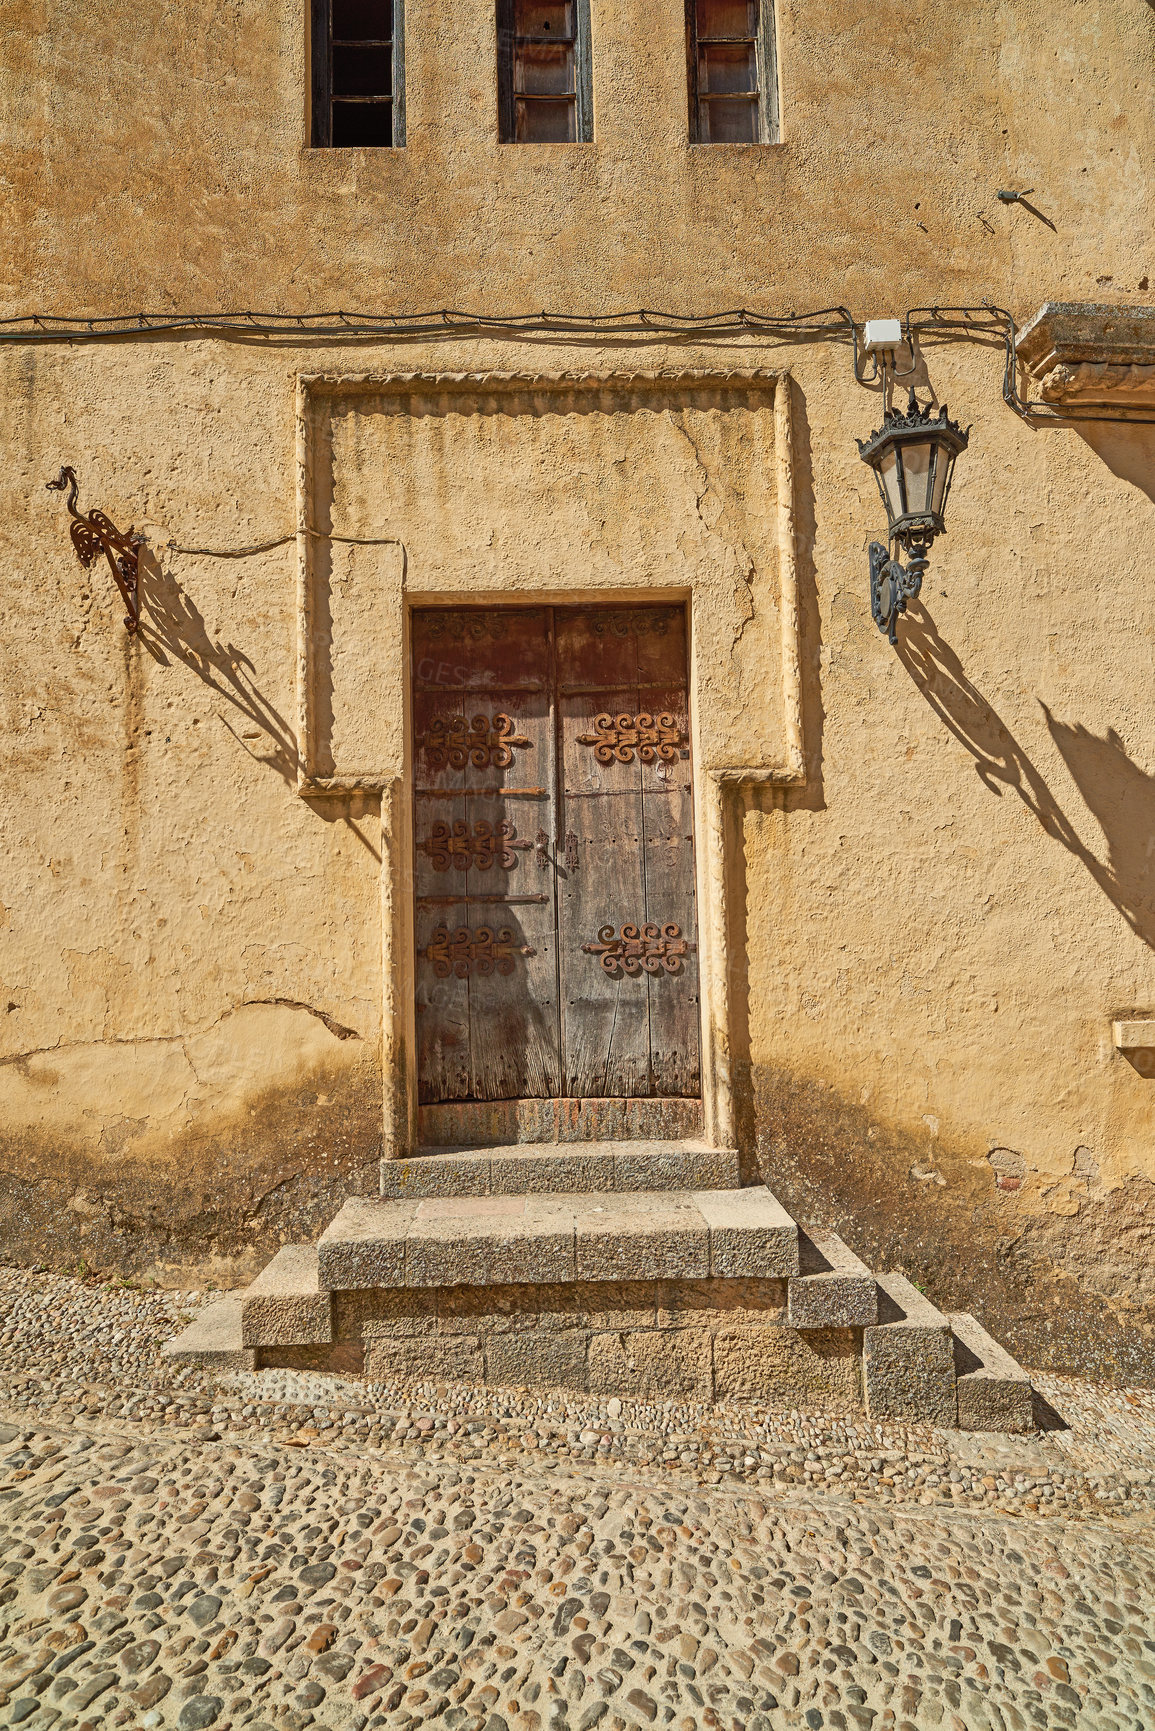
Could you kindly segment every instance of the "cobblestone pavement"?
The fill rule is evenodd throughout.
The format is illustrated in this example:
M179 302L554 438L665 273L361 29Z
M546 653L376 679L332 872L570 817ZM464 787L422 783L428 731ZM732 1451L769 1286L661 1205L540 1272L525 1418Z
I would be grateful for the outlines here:
M0 1288L4 1376L0 1454L0 1722L39 1731L119 1725L180 1731L448 1726L480 1731L648 1731L648 1727L819 1728L1155 1727L1155 1528L1147 1493L1155 1449L1155 1400L1049 1379L1046 1390L1072 1428L1014 1440L892 1428L881 1474L872 1426L776 1414L769 1450L766 1414L700 1416L697 1451L668 1447L671 1423L692 1427L693 1412L663 1408L578 1417L558 1403L434 1390L368 1405L361 1385L267 1373L211 1378L157 1362L157 1342L173 1331L190 1298L142 1294L4 1270ZM859 1455L855 1474L828 1477L832 1463ZM365 1410L316 1396L337 1387Z

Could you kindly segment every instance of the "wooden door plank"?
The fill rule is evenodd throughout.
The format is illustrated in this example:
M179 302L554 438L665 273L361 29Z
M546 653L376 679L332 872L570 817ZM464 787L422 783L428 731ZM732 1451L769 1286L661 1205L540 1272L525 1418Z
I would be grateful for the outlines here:
M657 740L642 771L646 921L661 934L652 948L663 950L658 970L648 976L650 998L651 1074L656 1095L697 1097L700 1093L700 1005L693 836L693 806L684 612L665 621L665 629L639 636L639 667Z
M559 874L559 945L562 991L562 1026L567 1092L574 1097L647 1096L652 1092L649 1055L649 999L645 981L636 971L603 963L602 952L587 947L632 926L645 911L640 769L636 754L612 749L606 742L613 729L613 718L636 710L637 636L622 627L621 613L585 610L560 612L557 630L562 796Z
M555 732L550 671L550 617L547 609L418 609L413 618L418 1045L421 1102L555 1096L560 1088L555 891L551 867L540 869L537 837L553 833ZM422 940L425 930L440 934L435 955Z
M468 982L454 971L448 940L460 922L460 908L440 902L428 906L418 900L415 907L415 983L419 1102L468 1099L472 1083ZM416 688L413 698L414 733L417 743L415 765L415 890L418 897L452 893L438 882L430 857L421 845L428 842L434 820L451 825L465 819L465 768L450 761L451 752L437 743L444 735L445 695L443 690Z
M559 887L560 980L567 1086L573 1093L694 1096L700 1092L697 967L684 608L625 606L567 612L558 627L564 830L573 835L579 872L561 875ZM597 974L582 973L583 956L597 964Z
M471 905L471 927L493 931L501 955L491 970L476 966L470 978L470 1019L474 1098L482 1100L553 1097L561 1091L558 1009L555 892L551 844L554 820L554 770L555 730L551 692L544 678L540 691L508 690L493 693L488 714L495 714L497 701L514 725L513 736L528 742L513 751L526 766L533 763L543 794L508 799L490 794L471 795L468 801L470 830L482 824L490 833L480 839L486 853L493 843L492 863L471 870L473 894L505 899ZM479 777L515 780L522 772L516 761L507 766L478 768Z
M646 919L649 926L659 928L661 936L650 948L663 947L661 969L648 976L650 1007L650 1061L655 1095L696 1097L700 1092L699 1030L699 962L697 948L691 792L686 777L680 786L661 790L647 789L643 796Z
M574 798L565 801L566 851L571 864L559 867L559 946L563 961L563 1023L567 1094L578 1097L647 1096L652 1092L649 1056L649 997L644 977L627 969L604 966L596 945L632 926L644 906L640 793Z

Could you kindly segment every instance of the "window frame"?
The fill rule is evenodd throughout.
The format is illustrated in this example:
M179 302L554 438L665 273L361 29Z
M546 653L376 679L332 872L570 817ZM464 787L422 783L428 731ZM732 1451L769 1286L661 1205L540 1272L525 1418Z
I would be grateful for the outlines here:
M501 144L543 144L547 141L517 139L516 133L516 98L514 88L515 0L496 0L497 85L498 89L498 137ZM574 19L575 139L552 143L571 146L593 143L593 91L590 12L589 0L571 0Z
M332 0L312 0L310 58L311 83L310 148L373 150L402 149L406 142L405 109L404 0L392 0L392 53L391 142L387 145L334 145L332 141L332 79L333 55Z
M758 97L758 140L747 143L714 140L702 134L702 98L699 92L699 43L697 27L697 0L685 0L685 14L689 139L690 145L711 148L754 148L781 143L780 107L776 31L776 6L773 0L755 0L758 10L757 22L754 34Z

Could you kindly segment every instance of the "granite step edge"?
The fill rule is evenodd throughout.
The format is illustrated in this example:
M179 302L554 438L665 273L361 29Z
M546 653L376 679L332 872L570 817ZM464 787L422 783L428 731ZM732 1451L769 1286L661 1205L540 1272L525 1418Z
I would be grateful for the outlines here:
M516 1144L486 1149L433 1150L398 1159L390 1158L380 1161L380 1195L387 1199L593 1191L738 1189L741 1181L737 1150L712 1148L702 1142L642 1142L616 1142Z

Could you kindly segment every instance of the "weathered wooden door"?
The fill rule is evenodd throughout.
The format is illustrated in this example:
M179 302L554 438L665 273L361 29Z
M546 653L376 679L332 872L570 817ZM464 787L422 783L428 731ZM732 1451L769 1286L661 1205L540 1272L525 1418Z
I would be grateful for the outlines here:
M700 1092L691 776L684 611L681 607L626 606L607 608L422 609L413 617L418 1091L422 1103L528 1098L697 1096Z

